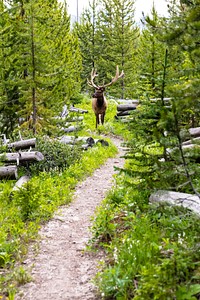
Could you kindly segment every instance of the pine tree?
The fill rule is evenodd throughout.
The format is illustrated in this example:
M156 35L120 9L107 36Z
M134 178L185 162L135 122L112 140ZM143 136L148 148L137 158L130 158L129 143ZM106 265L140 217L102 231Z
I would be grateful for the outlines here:
M138 43L136 64L137 62L137 74L138 82L136 87L138 95L143 96L141 95L147 96L150 98L160 98L160 91L162 68L162 63L166 48L166 44L161 40L159 40L159 36L157 32L157 28L161 25L161 19L159 18L154 6L152 8L151 15L144 17L143 26L144 26L141 31Z
M81 51L82 59L82 64L83 68L81 73L82 83L82 89L84 90L88 90L87 79L88 78L90 73L91 73L92 68L96 68L99 57L98 48L98 42L96 38L96 30L97 30L96 26L98 15L98 8L99 8L97 0L93 0L89 2L89 8L84 11L81 16L80 21L75 23L73 30L73 32L78 38Z
M134 60L135 46L138 30L134 21L134 1L126 0L112 0L106 1L102 0L100 1L92 1L89 9L83 13L80 24L76 24L76 32L78 33L83 59L83 73L82 77L84 81L84 86L86 86L86 80L91 72L92 67L96 68L98 72L98 84L102 85L104 83L109 82L115 73L116 67L118 64L120 70L124 69L125 74L125 78L115 85L113 85L110 89L113 95L119 97L128 97L132 95L132 79L134 71Z
M199 109L197 100L199 96L196 90L196 84L199 83L198 60L198 56L194 59L196 55L196 46L193 50L189 47L188 40L192 46L193 37L194 23L189 25L190 16L197 15L196 5L190 3L189 8L181 8L174 5L171 18L166 20L164 24L160 18L159 25L155 27L156 37L165 43L166 50L163 59L163 63L160 63L159 73L153 73L153 82L149 79L148 93L154 92L153 88L157 85L157 94L162 101L150 102L148 96L137 111L130 128L134 131L133 138L130 142L131 150L129 154L131 161L131 167L126 171L132 176L136 177L140 185L146 185L146 187L154 189L156 188L178 190L194 193L199 196L197 179L199 175L199 171L198 164L194 163L195 159L199 152L197 148L193 150L184 152L183 141L187 138L185 134L194 122L198 122ZM170 98L169 107L164 105L164 96L167 94ZM196 45L196 34L194 40ZM150 20L149 24L154 25Z
M102 42L99 45L99 52L101 55L98 65L100 72L100 77L106 81L109 81L112 76L117 65L124 70L125 76L121 83L112 86L110 89L113 95L122 98L131 97L133 93L132 90L132 80L135 67L135 57L134 57L136 45L136 40L139 32L134 20L134 1L126 0L111 0L107 1L101 0L102 8L99 15L97 35L98 35L98 40Z
M9 42L9 46L10 53L6 52L9 59L9 67L8 76L10 84L9 91L15 86L20 92L17 94L18 106L16 110L19 117L24 119L23 128L32 130L34 134L45 129L49 132L52 125L50 118L57 113L62 110L62 105L77 93L80 89L80 81L79 76L81 61L77 40L72 35L70 31L70 20L67 14L66 7L62 8L59 7L57 1L37 1L33 0L29 1L13 1L10 5L8 16L10 20L9 34L7 34L7 42L5 48ZM15 126L18 124L15 119Z

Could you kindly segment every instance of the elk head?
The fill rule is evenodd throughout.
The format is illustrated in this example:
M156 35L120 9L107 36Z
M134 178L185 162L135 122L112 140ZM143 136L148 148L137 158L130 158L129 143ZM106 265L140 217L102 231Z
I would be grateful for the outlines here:
M88 85L91 87L95 88L95 91L93 95L91 96L93 97L92 102L92 108L95 114L96 118L96 129L99 124L101 119L101 123L103 126L104 122L104 119L107 107L108 106L107 101L104 95L105 88L111 85L117 81L118 79L123 77L124 76L124 72L122 71L120 75L119 73L119 69L117 65L116 69L116 73L114 78L109 83L99 86L101 85L96 85L94 82L95 77L97 77L98 76L95 69L92 69L91 74L91 80L88 80Z

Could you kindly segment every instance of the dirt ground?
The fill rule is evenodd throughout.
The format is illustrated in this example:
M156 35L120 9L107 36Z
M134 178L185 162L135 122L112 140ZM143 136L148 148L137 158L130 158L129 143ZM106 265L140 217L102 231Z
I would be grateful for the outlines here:
M91 235L89 229L91 225L91 218L94 214L96 208L105 197L107 192L111 189L114 182L113 176L115 173L114 166L122 167L125 160L121 157L124 153L120 140L116 139L112 139L114 143L118 146L119 152L115 158L108 159L106 163L94 172L92 176L88 178L77 186L73 200L68 206L62 206L51 221L41 228L40 233L41 239L38 244L32 244L27 258L23 265L31 272L32 281L21 287L19 293L16 295L15 300L93 300L102 299L97 294L96 289L92 282L92 280L98 271L98 266L100 259L103 259L102 253L93 253L86 251L86 247Z

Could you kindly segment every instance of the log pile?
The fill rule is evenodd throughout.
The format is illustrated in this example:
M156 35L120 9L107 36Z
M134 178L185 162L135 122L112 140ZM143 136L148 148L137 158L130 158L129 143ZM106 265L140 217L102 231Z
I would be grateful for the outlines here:
M72 106L71 106L68 111L67 106L68 105L64 105L63 110L60 116L62 119L67 121L62 129L64 132L68 133L72 132L76 132L76 131L80 130L82 123L84 119L84 117L83 116L79 116L79 114L84 114L89 112L87 110L79 109L81 108L76 108ZM75 116L70 116L72 115L69 113L71 113L74 115L74 113L78 115ZM77 123L74 125L75 121Z
M121 99L119 100L118 101L117 109L117 113L115 117L117 119L118 119L122 117L127 117L133 114L133 111L136 110L138 105L141 104L140 100L136 99L130 100ZM164 98L164 103L166 107L170 106L170 98ZM161 99L159 98L154 98L149 100L154 103L154 102L161 101Z
M186 140L182 142L182 148L185 154L187 152L189 155L189 151L187 150L196 150L196 156L198 151L200 157L200 127L195 127L197 128L191 128L186 132L181 132L182 138L182 140ZM170 154L177 150L179 148L177 147L175 148L167 149L167 153Z
M198 215L200 215L200 200L199 196L190 194L171 191L163 190L159 190L152 194L151 195L149 199L150 203L165 203L165 202L175 206L181 206L186 208L192 211ZM197 150L196 156L198 153L199 155L196 159L196 163L200 156L200 128L200 127L195 128L190 128L187 132L183 132L182 134L182 138L187 140L182 143L182 148L186 156L190 155L188 150L192 150L193 149ZM166 149L169 154L178 149L179 148L175 148L171 149Z
M42 153L37 151L31 151L32 147L35 148L36 144L36 138L31 138L33 139L21 140L15 142L9 143L9 139L7 144L3 140L3 144L7 146L9 152L15 150L16 152L1 153L0 156L0 161L6 164L4 165L6 166L1 166L0 169L0 179L17 179L18 177L18 171L17 167L20 165L28 164L34 162L38 162L44 159L44 157Z
M139 100L120 100L120 104L117 105L117 113L115 117L117 120L120 117L128 116L132 114L132 110L133 112L137 107L139 103Z

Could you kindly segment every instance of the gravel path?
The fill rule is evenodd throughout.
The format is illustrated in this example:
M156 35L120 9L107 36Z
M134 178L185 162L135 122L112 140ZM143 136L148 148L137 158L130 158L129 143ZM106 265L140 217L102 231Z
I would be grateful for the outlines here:
M96 208L105 197L107 192L113 185L114 166L122 167L125 161L120 157L124 154L123 149L120 145L120 140L116 139L112 139L114 143L118 146L119 152L115 158L108 159L106 163L94 172L92 176L88 178L76 187L76 189L73 200L69 206L62 206L51 221L48 222L40 231L41 240L39 246L37 257L35 254L35 250L36 245L32 245L27 259L24 263L27 268L32 270L31 275L33 281L21 287L19 293L16 295L15 300L94 300L99 299L96 293L95 287L91 281L98 270L98 262L101 256L101 253L93 253L85 251L87 243L91 236L89 229L91 225L91 218L94 214Z

